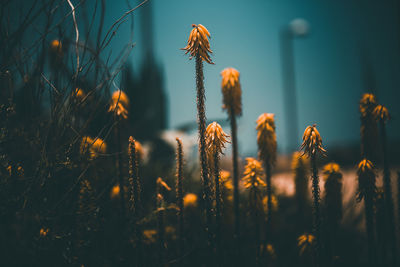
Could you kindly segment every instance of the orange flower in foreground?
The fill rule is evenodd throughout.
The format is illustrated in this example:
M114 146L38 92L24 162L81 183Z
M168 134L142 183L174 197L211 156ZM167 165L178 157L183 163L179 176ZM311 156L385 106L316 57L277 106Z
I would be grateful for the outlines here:
M189 37L187 45L184 49L183 47L182 50L186 50L185 54L190 53L191 57L190 58L198 56L203 60L210 64L214 64L211 59L209 53L212 53L209 42L208 37L210 37L210 33L209 32L204 26L200 24L196 25L197 24L192 24L193 29L192 30Z
M308 126L304 132L303 137L303 142L300 149L304 150L304 154L308 154L309 158L311 155L315 156L317 152L323 154L321 155L325 155L326 151L322 146L322 139L317 129L316 128L316 124L312 125L314 126Z

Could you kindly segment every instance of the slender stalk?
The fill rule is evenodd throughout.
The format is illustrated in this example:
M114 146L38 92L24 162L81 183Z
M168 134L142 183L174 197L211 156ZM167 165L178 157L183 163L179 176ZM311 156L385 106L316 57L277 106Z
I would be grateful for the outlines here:
M240 204L239 197L239 184L238 155L237 132L237 124L233 107L232 105L230 112L229 112L231 132L232 150L233 174L233 183L234 191L233 195L234 201L234 236L236 248L237 255L239 255L240 249L240 244L239 240L240 232L240 219L239 202Z
M387 219L387 229L390 245L392 258L392 262L393 266L396 266L397 257L396 256L396 234L394 222L394 210L392 193L390 171L389 164L387 154L387 150L386 129L384 120L380 120L381 140L383 159L383 180L384 188L385 212L385 216Z
M271 242L272 226L272 221L271 223L272 217L272 195L271 176L271 165L269 161L265 160L266 183L267 195L267 205L268 211L267 209L267 214L266 235L265 245L266 244Z
M203 196L205 204L206 222L206 231L208 234L208 239L209 245L211 248L213 240L212 235L210 230L211 220L210 187L209 179L205 146L206 115L205 114L205 92L204 85L203 64L202 59L198 53L196 56L196 76L197 98L198 121L199 143L199 147L201 170L201 174L203 185Z
M126 208L125 203L126 199L125 198L124 185L125 185L122 173L122 164L121 145L121 136L120 125L120 121L118 121L118 122L115 129L116 133L115 138L116 136L117 152L116 167L117 171L117 175L119 183L120 189L121 209L121 225L124 225L126 220Z
M178 239L179 245L179 251L178 258L182 260L182 258L184 254L184 216L183 193L183 156L182 143L180 139L176 137L177 145L177 174L176 172L177 178L176 193L177 199L178 211L177 215L178 217L179 241ZM181 265L183 266L185 264L181 261Z
M374 206L374 201L372 196L368 194L368 195L365 196L364 202L365 206L366 222L367 231L368 249L369 265L372 267L376 266L376 254L375 237L374 228L375 230L374 215L374 210L373 204Z
M315 250L314 248L315 265L316 267L320 266L320 220L321 222L320 215L320 192L319 183L318 170L317 170L315 154L311 154L311 162L312 168L311 166L312 176L312 183L313 205L313 234L315 237Z
M141 266L142 260L141 254L142 250L141 228L139 224L137 223L139 219L140 215L141 207L140 200L141 202L140 193L140 183L138 169L138 157L136 151L135 141L131 136L129 139L128 155L129 157L129 182L131 189L130 197L129 202L129 207L132 212L132 219L134 227L134 236L136 244L136 248L135 252L136 256L136 266Z
M219 157L218 152L214 152L214 169L215 189L215 193L216 209L215 213L216 219L216 231L215 235L216 241L216 254L218 258L218 265L221 266L222 261L221 252L222 254L221 247L221 200L220 179L220 174Z

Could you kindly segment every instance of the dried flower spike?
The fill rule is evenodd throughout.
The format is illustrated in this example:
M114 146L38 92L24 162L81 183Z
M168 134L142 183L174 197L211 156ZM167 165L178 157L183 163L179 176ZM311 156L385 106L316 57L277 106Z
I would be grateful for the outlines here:
M390 115L388 110L385 106L381 105L377 105L374 109L373 111L373 115L376 120L380 120L384 122L388 122L386 121L390 120Z
M326 151L322 146L322 139L317 129L316 128L316 124L312 125L314 126L308 126L304 132L303 137L303 142L300 149L304 150L304 154L308 154L309 157L314 156L315 156L317 152L323 155L327 154L326 153Z
M262 113L258 118L256 122L257 124L256 128L257 130L257 140L259 152L259 157L264 161L272 165L276 162L277 146L275 129L274 114L270 113Z
M246 158L247 163L245 167L244 175L246 175L243 177L244 183L244 187L247 188L254 187L256 188L260 186L263 187L267 186L263 180L264 172L261 162L260 162L253 158L249 157L250 158Z
M299 254L302 255L306 252L310 252L311 251L314 244L315 238L316 237L310 234L302 234L298 239Z
M208 37L210 37L210 33L209 32L204 26L200 24L196 25L197 24L192 24L193 29L192 30L189 37L187 45L184 49L183 47L182 50L186 50L185 54L190 53L191 56L190 59L198 55L203 61L205 61L210 64L214 64L211 59L209 53L212 53L209 42Z
M227 110L229 114L239 116L242 114L242 107L241 96L242 94L241 89L241 85L239 80L240 74L236 69L232 68L226 68L221 72L222 80L221 85L223 96L223 109Z

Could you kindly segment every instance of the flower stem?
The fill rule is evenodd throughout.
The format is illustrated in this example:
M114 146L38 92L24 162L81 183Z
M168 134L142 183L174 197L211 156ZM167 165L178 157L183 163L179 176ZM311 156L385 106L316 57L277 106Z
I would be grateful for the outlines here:
M220 180L220 174L219 159L218 152L215 152L214 157L214 170L215 188L215 192L216 210L215 214L216 218L216 231L215 235L216 241L216 254L218 258L218 265L221 266L222 261L221 252L222 254L221 247L221 201Z
M179 241L179 253L178 258L180 258L181 259L184 254L184 216L183 193L183 155L182 144L181 140L177 138L176 140L177 142L177 183L176 190L178 210L177 217L178 215L178 220L179 238L178 243ZM184 264L182 261L181 263L182 267Z
M313 152L311 155L311 162L312 168L311 166L312 176L312 183L313 205L313 233L315 237L314 262L316 267L320 266L320 219L320 192L319 183L318 170L317 170L315 154Z
M267 199L267 214L266 235L266 244L270 242L271 241L272 227L272 221L271 223L272 217L272 194L271 175L271 164L266 159L265 164L266 179Z

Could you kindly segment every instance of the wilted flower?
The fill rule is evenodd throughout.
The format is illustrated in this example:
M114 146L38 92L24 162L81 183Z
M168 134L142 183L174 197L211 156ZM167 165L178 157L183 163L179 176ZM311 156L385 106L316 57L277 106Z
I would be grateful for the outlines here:
M388 121L390 119L390 115L387 108L385 106L381 105L377 105L374 109L373 111L373 115L376 120L380 120L384 122Z
M250 158L246 158L247 163L245 167L244 175L243 179L245 188L249 188L252 187L257 188L260 186L265 187L266 185L262 178L264 175L264 170L263 170L261 162L260 162L253 158L249 157Z
M189 193L185 195L183 199L183 203L185 208L196 208L198 204L198 199L197 195L192 193Z
M128 96L123 91L119 90L117 90L112 94L110 106L108 111L114 113L119 117L122 117L123 119L127 119L128 117L129 102L130 103Z
M196 25L197 24L192 24L193 29L192 30L189 37L187 45L184 49L183 47L182 50L186 50L185 54L190 53L191 56L190 59L198 55L200 58L210 64L214 64L211 59L209 54L207 53L212 53L209 42L208 37L210 37L210 33L209 32L204 26L200 24Z
M369 160L365 159L364 159L359 163L357 172L359 184L357 200L360 201L366 197L369 196L373 198L375 197L376 189L376 177L373 164Z
M317 129L316 128L316 124L312 125L314 126L308 126L304 132L303 137L303 142L300 149L304 150L304 154L306 154L307 153L309 157L313 155L314 157L317 152L323 154L321 155L325 155L326 151L322 146L322 140L320 135Z
M274 164L276 162L277 146L275 129L274 114L270 113L262 113L258 118L256 122L257 124L256 128L257 132L257 139L259 154L260 159L266 161L270 164Z
M223 95L223 109L226 109L230 114L232 110L234 114L230 115L237 115L237 116L241 115L242 111L241 95L242 95L241 89L241 85L239 80L240 74L236 69L232 68L226 68L221 72L222 80L221 86Z
M104 154L106 151L106 146L105 142L101 139L100 138L96 138L94 139L88 136L82 138L82 140L80 148L80 153L83 155L87 153L89 154L90 158L90 159L94 159L98 157L99 154Z
M311 252L315 240L315 236L314 236L310 234L302 234L298 239L299 254L302 255L306 252Z

